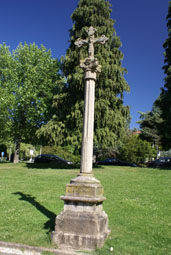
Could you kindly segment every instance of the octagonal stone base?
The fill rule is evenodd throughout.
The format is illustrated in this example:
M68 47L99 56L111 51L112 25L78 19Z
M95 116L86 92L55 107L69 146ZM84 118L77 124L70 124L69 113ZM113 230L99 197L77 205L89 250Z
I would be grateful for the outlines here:
M66 186L66 195L61 197L64 201L64 209L61 214L56 217L55 230L52 234L52 241L57 244L59 248L67 248L77 250L94 250L97 248L101 248L110 232L108 228L108 216L103 210L102 204L105 199L103 196L103 188L99 181L92 176L85 176L81 175L74 179L68 184Z

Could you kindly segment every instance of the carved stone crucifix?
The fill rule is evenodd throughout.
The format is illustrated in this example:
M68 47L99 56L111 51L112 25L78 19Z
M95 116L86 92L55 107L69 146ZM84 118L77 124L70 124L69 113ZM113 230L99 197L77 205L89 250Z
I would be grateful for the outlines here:
M87 31L88 35L88 39L84 40L79 38L78 39L75 43L76 46L79 47L84 46L82 45L88 44L89 48L88 49L88 57L92 59L94 59L94 44L97 43L101 44L105 44L105 42L109 39L104 35L102 35L102 36L98 38L94 38L94 35L96 31L96 29L91 26Z

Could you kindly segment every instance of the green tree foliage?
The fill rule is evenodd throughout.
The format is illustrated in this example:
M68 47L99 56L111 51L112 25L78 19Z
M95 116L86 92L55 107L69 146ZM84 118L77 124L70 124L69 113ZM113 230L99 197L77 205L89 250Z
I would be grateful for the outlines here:
M70 45L67 51L66 56L62 58L62 70L64 75L67 79L67 83L62 93L54 97L54 107L56 107L58 114L55 119L49 122L47 126L43 127L41 131L53 141L53 140L58 144L66 143L67 144L73 144L78 148L81 144L83 121L84 95L84 76L83 71L80 67L80 60L81 60L88 56L88 51L86 46L78 49L73 43L79 38L83 39L87 38L87 30L91 25L97 29L96 37L100 36L103 34L109 38L108 42L104 45L95 45L95 55L102 67L102 72L98 75L96 83L95 102L95 126L94 124L95 136L94 138L96 147L111 148L117 147L121 140L130 117L129 112L129 107L123 105L123 95L125 91L129 91L129 87L124 78L124 74L126 73L126 69L122 67L122 63L123 55L119 48L121 47L120 39L116 34L114 27L114 21L110 18L111 6L108 1L102 0L80 0L77 7L71 16L73 23L72 29L70 31ZM61 141L61 137L65 137L64 141Z
M131 133L129 135L125 137L125 140L121 149L120 150L120 154L119 156L123 161L130 162L134 163L138 165L143 165L147 159L148 161L154 157L156 157L157 153L156 149L152 147L151 143L147 141L143 140L138 136Z
M59 65L57 60L51 57L51 52L46 50L45 46L37 47L34 43L29 45L26 44L22 45L21 43L11 55L8 49L5 45L0 45L0 88L2 91L3 95L0 102L0 108L3 108L3 114L2 121L8 118L7 123L11 123L9 132L10 136L17 145L19 149L20 142L31 143L36 143L36 137L35 133L37 129L41 127L41 125L48 122L53 117L52 102L54 94L58 94L60 90L60 86L61 82L59 74L57 73L59 69Z
M13 85L12 78L14 73L12 67L13 67L12 62L11 54L8 47L4 44L0 46L0 96L0 128L0 144L5 143L11 139L10 135L10 131L12 127L12 122L10 118L10 114L12 107L13 109L14 104Z
M170 149L171 147L171 2L170 0L169 4L167 20L168 37L165 41L163 45L163 46L165 50L164 56L165 56L164 60L164 64L163 68L165 76L164 82L164 88L162 88L162 91L159 98L158 104L162 111L161 115L163 119L163 123L160 127L160 131L162 144L164 149Z
M163 122L162 118L161 117L161 112L160 108L156 105L156 101L153 105L152 110L151 112L147 112L143 113L144 112L139 112L140 116L140 121L137 122L140 124L141 131L140 138L144 140L146 140L158 146L160 143L159 127Z

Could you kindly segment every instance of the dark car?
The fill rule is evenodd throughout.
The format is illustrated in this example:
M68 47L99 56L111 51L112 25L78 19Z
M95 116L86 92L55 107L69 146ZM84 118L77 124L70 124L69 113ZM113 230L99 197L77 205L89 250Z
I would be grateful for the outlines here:
M114 158L107 158L107 159L99 161L96 162L97 165L110 165L125 166L130 166L135 167L136 165L136 164L125 162L122 161L118 159Z
M70 161L68 161L61 158L55 155L49 154L40 154L42 155L38 155L36 158L35 156L34 163L50 163L61 164L65 164L69 165L74 164Z
M158 167L156 168L163 167L171 167L171 158L167 157L162 157L160 158L147 163L147 167Z

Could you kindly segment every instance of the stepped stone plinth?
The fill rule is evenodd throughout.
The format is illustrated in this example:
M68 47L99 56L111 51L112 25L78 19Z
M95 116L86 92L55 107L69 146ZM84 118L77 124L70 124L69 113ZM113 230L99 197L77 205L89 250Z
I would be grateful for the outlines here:
M108 229L108 218L106 214L103 210L102 203L106 199L103 195L103 188L99 181L92 177L83 176L79 176L71 181L70 184L66 184L66 191L65 196L60 197L64 202L64 209L61 214L56 217L55 232L53 234L53 242L57 244L61 248L68 248L78 250L94 250L102 247L110 231Z

